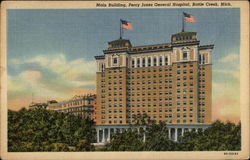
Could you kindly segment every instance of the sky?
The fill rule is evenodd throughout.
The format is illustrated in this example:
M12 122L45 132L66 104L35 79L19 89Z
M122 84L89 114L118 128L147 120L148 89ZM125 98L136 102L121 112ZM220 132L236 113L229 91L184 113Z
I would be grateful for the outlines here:
M19 10L14 8L7 11L7 56L8 78L8 109L16 110L29 105L32 101L32 96L34 102L43 102L51 99L55 99L59 101L69 99L76 95L83 95L89 93L95 93L95 78L96 66L94 56L103 54L102 51L107 48L107 42L119 39L120 19L131 21L134 29L130 31L124 31L123 39L129 39L134 46L169 43L171 35L180 32L182 28L182 12L186 12L195 16L196 22L193 24L189 23L185 23L185 31L197 32L197 36L200 41L200 45L206 45L213 44L215 45L212 55L213 70L212 75L212 114L213 120L219 119L224 121L229 120L234 122L238 122L240 118L240 100L239 96L240 78L239 56L240 52L240 11L238 8L176 9L163 8L165 9L66 9Z

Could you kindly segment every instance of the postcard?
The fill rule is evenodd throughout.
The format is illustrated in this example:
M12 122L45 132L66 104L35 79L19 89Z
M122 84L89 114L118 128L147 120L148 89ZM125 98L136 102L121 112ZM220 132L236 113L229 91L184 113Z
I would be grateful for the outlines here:
M1 4L1 75L1 94L0 98L1 110L1 159L7 159L245 159L249 158L249 3L244 1L62 1L8 1Z

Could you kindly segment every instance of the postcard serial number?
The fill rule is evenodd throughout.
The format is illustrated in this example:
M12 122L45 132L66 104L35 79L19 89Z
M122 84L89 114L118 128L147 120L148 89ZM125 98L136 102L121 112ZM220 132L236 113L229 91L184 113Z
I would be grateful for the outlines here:
M238 155L238 153L236 152L224 152L224 155Z

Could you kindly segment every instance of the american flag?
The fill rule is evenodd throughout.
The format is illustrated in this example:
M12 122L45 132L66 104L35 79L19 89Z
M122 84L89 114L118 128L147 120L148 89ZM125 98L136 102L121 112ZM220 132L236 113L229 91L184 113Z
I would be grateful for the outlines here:
M194 23L195 21L195 17L193 15L185 13L186 12L183 12L184 16L184 20L190 23Z
M121 19L122 28L128 30L132 30L132 23L130 21L122 20Z

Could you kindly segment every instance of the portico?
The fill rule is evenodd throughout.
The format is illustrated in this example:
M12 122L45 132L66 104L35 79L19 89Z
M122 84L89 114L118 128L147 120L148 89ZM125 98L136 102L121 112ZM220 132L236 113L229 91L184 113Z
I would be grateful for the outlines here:
M144 131L146 130L146 127L144 126L137 127L128 125L98 125L97 127L96 125L97 139L97 143L101 143L105 144L105 143L109 142L112 136L113 135L117 133L121 133L130 129L133 130L137 130L138 132L138 133L143 130ZM178 142L179 138L184 135L185 132L192 131L192 130L198 132L198 130L203 131L207 128L211 126L212 125L202 125L196 124L198 125L166 125L167 130L166 135L172 140ZM142 132L143 134L143 140L145 143L146 137L145 132Z

